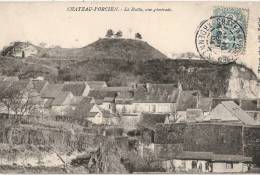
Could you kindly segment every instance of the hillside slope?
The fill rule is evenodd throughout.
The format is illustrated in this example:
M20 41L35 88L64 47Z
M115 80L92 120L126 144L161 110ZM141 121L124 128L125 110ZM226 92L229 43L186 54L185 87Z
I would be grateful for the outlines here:
M159 51L151 46L146 42L140 40L128 39L124 39L104 38L96 41L84 47L80 48L62 48L58 46L53 48L43 48L32 44L27 42L16 42L9 46L4 49L1 53L3 56L22 57L50 58L71 59L80 59L84 60L91 59L112 59L135 60L141 60L162 59L166 59L167 57Z
M52 81L96 80L105 81L112 86L123 86L130 85L134 83L182 83L184 89L195 89L200 90L205 96L210 94L216 97L224 96L231 97L247 97L251 98L256 96L257 92L256 88L257 80L256 76L250 69L245 66L234 63L226 65L222 65L212 64L204 60L180 59L169 59L159 51L143 41L130 39L100 39L93 43L83 48L76 48L66 49L58 47L52 48L43 48L27 43L23 43L19 42L13 45L13 47L9 47L2 51L2 54L9 55L0 58L0 73L7 75L17 75L21 78L27 78L39 76L43 76ZM20 55L25 47L29 53L35 53L31 51L37 49L37 55L31 55L30 57L22 59L13 58L13 54ZM27 56L27 52L23 54Z
M62 80L103 80L108 82L108 84L113 86L120 85L129 85L133 83L178 83L178 82L182 83L184 89L199 89L205 96L210 94L216 97L224 96L231 97L255 97L257 92L256 87L257 77L249 68L235 63L226 65L222 65L212 64L203 60L186 60L188 59L174 60L169 59L161 60L150 60L143 62L139 61L132 62L120 60L102 60L91 60L78 63L72 65L59 71L59 78Z

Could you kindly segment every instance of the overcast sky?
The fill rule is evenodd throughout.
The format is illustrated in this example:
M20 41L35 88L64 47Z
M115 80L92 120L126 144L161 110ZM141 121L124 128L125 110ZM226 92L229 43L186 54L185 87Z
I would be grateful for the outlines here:
M221 2L217 3L196 2L190 3L177 2L155 3L144 2L140 3L91 3L66 3L62 2L56 3L0 3L0 48L14 40L29 41L35 44L42 42L52 45L59 45L62 47L82 47L92 42L105 35L107 29L122 30L125 37L133 37L135 32L139 32L143 35L143 39L164 53L169 56L173 53L192 52L197 53L195 46L195 32L201 21L209 18L212 14L214 6L224 6L245 8L249 8L249 20L247 42L247 51L245 56L240 59L256 72L259 62L257 52L258 47L257 38L257 23L260 16L260 3L246 3L242 4L226 3ZM115 12L75 12L67 11L67 7L82 6L88 7L103 6L110 6L119 7L123 9L126 7L130 8L134 7L150 8L172 8L171 12L127 12L123 11Z

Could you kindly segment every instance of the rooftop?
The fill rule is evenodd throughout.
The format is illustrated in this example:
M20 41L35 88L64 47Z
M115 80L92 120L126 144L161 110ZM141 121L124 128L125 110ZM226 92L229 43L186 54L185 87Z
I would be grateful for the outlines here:
M63 91L67 91L71 92L74 96L82 96L84 92L85 88L86 90L86 86L85 82L65 82L63 87L62 89Z

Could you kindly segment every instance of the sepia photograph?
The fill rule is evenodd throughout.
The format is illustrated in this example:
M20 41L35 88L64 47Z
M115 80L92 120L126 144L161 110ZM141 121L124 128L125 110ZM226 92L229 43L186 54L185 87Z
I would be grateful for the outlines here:
M197 1L183 2L119 2L0 2L0 174L152 174L212 174L217 173L260 174L260 2Z

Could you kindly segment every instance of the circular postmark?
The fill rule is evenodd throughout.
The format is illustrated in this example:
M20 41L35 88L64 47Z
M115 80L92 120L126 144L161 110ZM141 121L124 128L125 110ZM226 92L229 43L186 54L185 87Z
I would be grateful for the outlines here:
M245 50L246 40L246 36L244 31L241 25L237 22L231 18L227 17L219 16L214 16L209 19L202 22L198 28L196 33L195 40L196 48L202 59L208 60L213 63L226 64L236 61L243 54Z

